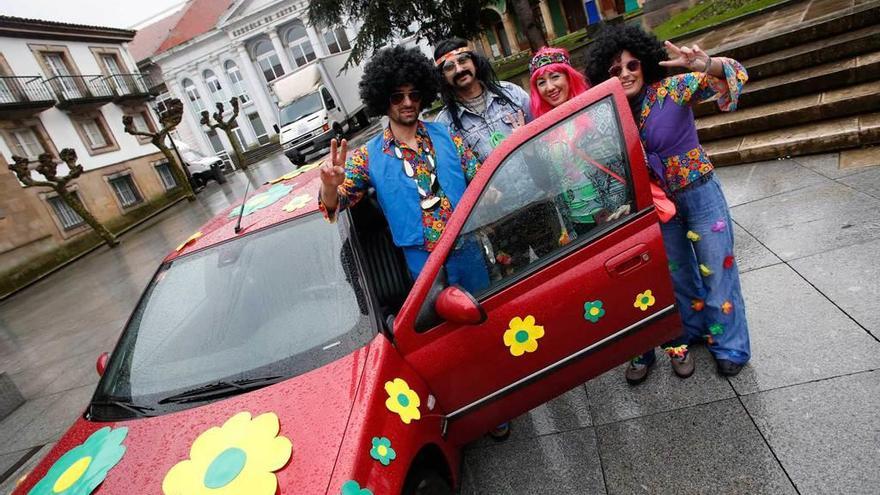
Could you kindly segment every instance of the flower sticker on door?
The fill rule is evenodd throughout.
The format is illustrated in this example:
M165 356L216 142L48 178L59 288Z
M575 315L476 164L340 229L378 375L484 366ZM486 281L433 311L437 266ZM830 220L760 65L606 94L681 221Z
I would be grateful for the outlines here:
M342 485L340 495L373 495L372 491L366 488L362 488L355 480L349 480Z
M244 208L242 216L247 216L260 209L270 206L289 194L293 189L291 185L275 184L270 188L249 198L244 205L233 208L228 214L228 218L236 218Z
M279 435L279 419L274 413L266 413L252 419L250 412L241 412L231 417L220 427L215 426L201 433L191 445L189 458L173 466L165 476L162 486L165 495L197 495L246 493L250 495L275 495L277 488L276 471L282 468L291 457L292 445L289 439Z
M656 301L655 297L652 294L652 290L647 290L642 293L638 294L634 303L634 307L638 308L642 311L646 311L650 307L654 305Z
M81 495L87 495L93 492L97 486L103 482L107 474L121 459L127 449L122 443L126 436L128 429L124 427L112 429L108 427L104 427L91 434L86 441L63 454L50 468L45 476L29 491L28 495L60 494Z
M593 323L597 323L605 314L602 301L597 300L595 301L589 301L584 304L584 318L589 321Z
M290 213L305 206L311 202L311 196L306 194L302 194L293 198L292 200L282 207L283 210Z
M519 317L514 317L509 323L509 328L503 333L503 342L508 347L511 354L516 357L536 351L538 347L538 340L543 337L545 333L543 327L535 324L535 318L531 314L522 319Z
M400 378L396 378L392 381L385 382L384 387L388 395L386 402L386 407L391 411L398 414L405 424L410 424L412 420L419 420L421 416L419 408L420 404L420 399L417 393L411 389L406 381Z
M372 445L370 452L370 456L374 459L378 461L384 466L388 466L396 457L396 451L391 446L391 441L385 437L373 437L371 441Z

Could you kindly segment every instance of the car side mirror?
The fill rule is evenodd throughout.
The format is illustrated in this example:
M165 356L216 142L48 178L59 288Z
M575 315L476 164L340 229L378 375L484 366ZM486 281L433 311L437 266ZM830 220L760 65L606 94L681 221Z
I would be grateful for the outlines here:
M106 352L102 352L99 356L96 363L96 370L99 376L103 376L103 375L106 370L107 365L109 358L109 354Z
M437 298L435 304L435 308L437 315L449 322L459 324L474 325L482 323L487 320L487 315L485 311L479 303L470 293L458 286L451 286L443 289Z

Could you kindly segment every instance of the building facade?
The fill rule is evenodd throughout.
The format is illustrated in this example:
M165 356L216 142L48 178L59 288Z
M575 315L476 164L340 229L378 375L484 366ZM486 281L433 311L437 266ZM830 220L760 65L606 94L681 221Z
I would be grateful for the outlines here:
M149 141L124 133L122 116L132 115L136 127L145 130L156 130L157 120L150 106L149 82L137 71L135 61L127 51L127 44L134 36L134 31L0 16L0 175L0 273L6 272L28 260L77 238L90 229L79 216L47 188L24 188L7 168L14 155L26 157L35 162L41 153L50 153L57 161L61 148L73 148L86 172L71 184L86 208L102 222L113 222L178 187L157 150ZM63 163L58 173L67 173Z

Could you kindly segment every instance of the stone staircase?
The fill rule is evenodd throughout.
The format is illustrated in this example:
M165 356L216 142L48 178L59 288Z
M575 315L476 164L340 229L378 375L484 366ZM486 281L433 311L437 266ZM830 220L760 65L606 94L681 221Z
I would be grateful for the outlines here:
M280 153L282 149L281 145L276 142L271 142L254 149L245 151L243 152L245 161L248 165L256 163L270 156Z
M880 144L880 1L872 0L843 9L830 9L823 15L809 21L794 24L770 34L766 33L708 50L710 54L726 56L739 60L748 70L750 77L741 96L739 110L731 113L719 113L714 103L704 103L694 108L701 141L715 164L719 166L824 152L838 151Z

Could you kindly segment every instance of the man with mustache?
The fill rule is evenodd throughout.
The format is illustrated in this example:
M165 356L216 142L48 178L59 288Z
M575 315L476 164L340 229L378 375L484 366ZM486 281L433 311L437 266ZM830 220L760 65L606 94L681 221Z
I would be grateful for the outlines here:
M418 277L430 253L436 246L456 205L480 166L478 158L459 136L451 132L446 125L419 120L419 113L436 99L439 83L432 62L417 49L397 46L380 50L367 64L359 85L361 98L370 113L387 115L389 122L385 130L359 148L346 160L347 142L332 140L330 158L320 168L322 186L319 195L320 207L329 221L334 222L338 211L354 206L373 186L379 203L389 225L395 245L401 248L413 279ZM471 239L458 243L445 262L448 284L457 284L474 293L489 284L488 274L479 244Z
M505 81L499 81L489 61L469 47L468 42L462 39L453 38L438 42L434 52L435 64L441 79L441 97L445 105L434 121L443 123L462 136L466 144L484 161L500 143L516 129L532 120L529 95L518 85ZM512 214L516 216L489 234L492 241L496 263L508 275L529 264L531 251L539 257L550 252L560 242L562 229L542 229L538 227L549 224L538 219L551 218L556 215L553 203L543 196L532 182L531 177L524 163L508 163L506 177L493 180L493 186L501 193L499 202L492 208L485 207L479 212L497 219ZM535 205L526 209L517 207L532 199ZM521 173L511 172L515 168L522 168ZM515 202L503 198L518 198Z

